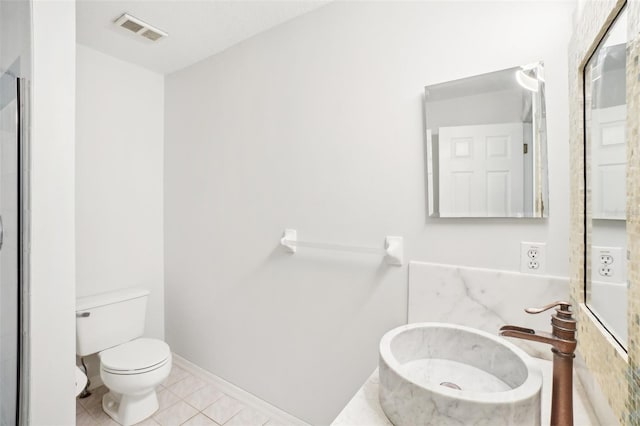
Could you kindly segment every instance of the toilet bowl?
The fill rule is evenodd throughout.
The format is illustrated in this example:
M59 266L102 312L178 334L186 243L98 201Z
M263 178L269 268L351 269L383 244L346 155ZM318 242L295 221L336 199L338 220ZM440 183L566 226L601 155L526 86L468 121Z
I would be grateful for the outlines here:
M116 421L124 426L137 423L153 414L159 407L155 388L168 377L171 369L171 354L168 344L156 339L140 338L106 350L99 353L100 363L100 375L103 382L109 391L103 398L102 405L105 412Z
M161 340L143 337L148 291L143 289L125 289L76 299L76 354L81 357L97 353L100 360L100 376L109 392L103 396L102 405L104 412L123 426L129 426L150 417L159 407L155 388L167 378L171 370L172 358L169 346Z

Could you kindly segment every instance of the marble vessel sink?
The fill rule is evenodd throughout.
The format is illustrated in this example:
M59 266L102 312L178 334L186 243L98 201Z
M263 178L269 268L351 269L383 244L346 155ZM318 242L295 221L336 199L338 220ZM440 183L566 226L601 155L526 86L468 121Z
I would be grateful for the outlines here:
M420 323L401 326L386 333L381 340L379 367L380 382L379 397L382 409L395 426L432 425L516 425L539 426L542 377L540 370L526 353L503 338L476 329L444 323Z

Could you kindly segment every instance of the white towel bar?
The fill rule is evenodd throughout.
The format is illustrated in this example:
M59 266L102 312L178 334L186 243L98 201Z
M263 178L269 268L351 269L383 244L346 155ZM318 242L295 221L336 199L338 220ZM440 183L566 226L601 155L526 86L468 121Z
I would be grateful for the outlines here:
M320 249L371 254L384 255L387 264L397 266L402 266L403 262L403 238L398 236L387 236L385 239L384 248L362 247L330 243L301 241L297 239L297 231L292 229L285 229L280 242L285 249L291 253L295 253L298 247L315 248Z

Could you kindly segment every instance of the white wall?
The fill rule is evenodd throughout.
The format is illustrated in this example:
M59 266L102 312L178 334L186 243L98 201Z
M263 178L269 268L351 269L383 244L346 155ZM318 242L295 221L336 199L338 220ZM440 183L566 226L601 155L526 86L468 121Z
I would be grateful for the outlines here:
M31 103L31 180L30 333L30 347L31 361L28 372L30 376L30 425L69 425L75 422L74 379L75 325L75 208L74 204L75 60L75 1L32 1L32 24L33 74Z
M76 178L76 238L77 250L76 273L78 297L128 287L139 286L151 290L147 314L146 335L164 339L163 203L164 76L109 56L78 44L77 53Z
M296 228L301 239L362 245L381 245L385 235L404 235L408 259L518 271L520 241L546 241L549 274L568 275L568 206L567 43L571 26L571 2L336 2L255 37L209 59L166 77L165 199L166 337L175 352L295 415L316 424L328 424L376 366L378 340L385 331L407 321L407 268L388 267L377 257L300 249L293 257L277 246L283 228ZM547 220L439 220L426 217L423 86L536 61L545 60L547 95L551 217Z

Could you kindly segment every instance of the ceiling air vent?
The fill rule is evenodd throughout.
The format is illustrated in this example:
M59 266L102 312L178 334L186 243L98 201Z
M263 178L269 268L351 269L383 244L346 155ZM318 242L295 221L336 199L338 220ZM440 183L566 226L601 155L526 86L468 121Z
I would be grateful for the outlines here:
M160 29L156 28L137 18L125 13L116 20L115 24L148 39L152 41L156 41L168 36L168 34Z

